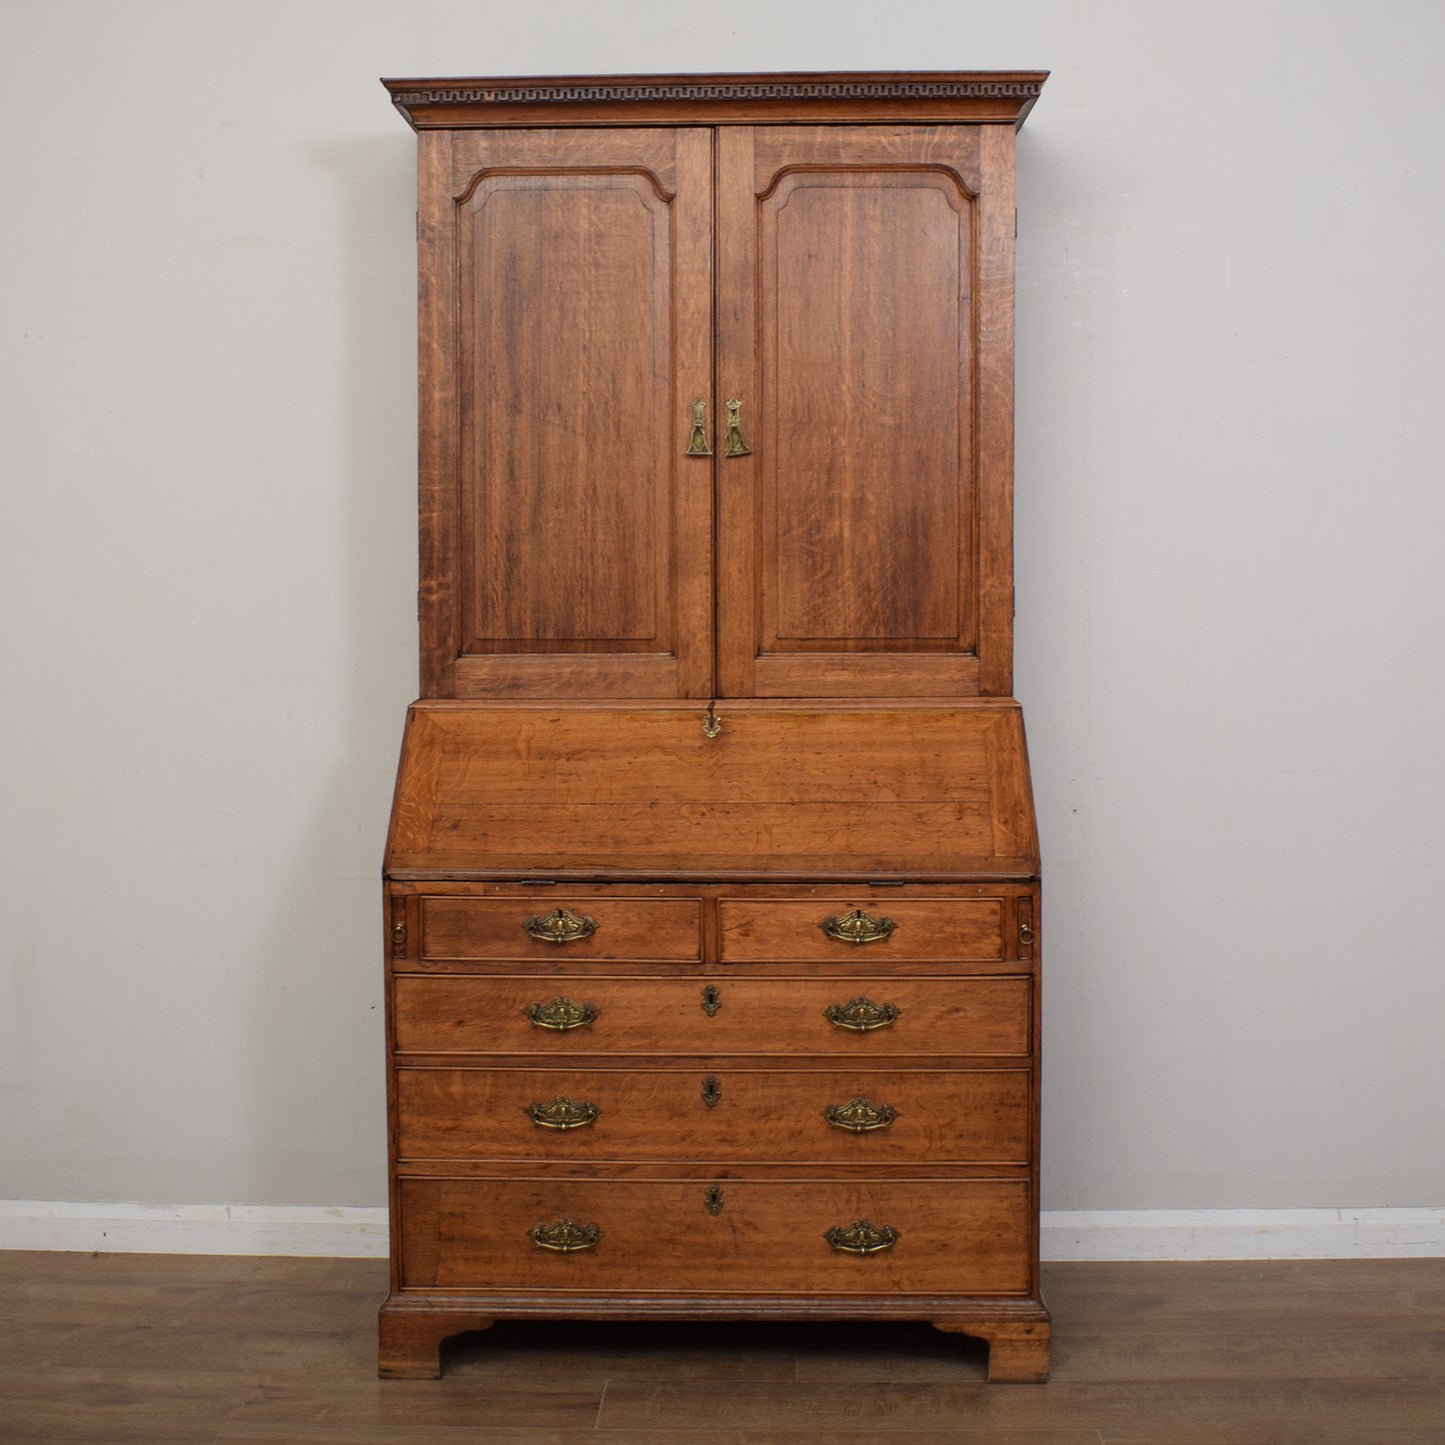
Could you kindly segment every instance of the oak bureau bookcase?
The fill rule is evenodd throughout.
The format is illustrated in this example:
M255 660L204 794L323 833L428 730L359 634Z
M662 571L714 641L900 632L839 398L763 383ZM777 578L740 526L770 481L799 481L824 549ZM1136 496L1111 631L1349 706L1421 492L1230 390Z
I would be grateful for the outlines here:
M990 1379L1044 1379L1050 1327L1038 1284L1039 863L1021 714L1012 696L1012 367L1015 132L1042 87L1043 73L930 73L384 81L418 136L420 329L421 696L407 722L386 859L392 1282L379 1327L384 1376L436 1376L442 1339L502 1318L917 1319L990 1342Z

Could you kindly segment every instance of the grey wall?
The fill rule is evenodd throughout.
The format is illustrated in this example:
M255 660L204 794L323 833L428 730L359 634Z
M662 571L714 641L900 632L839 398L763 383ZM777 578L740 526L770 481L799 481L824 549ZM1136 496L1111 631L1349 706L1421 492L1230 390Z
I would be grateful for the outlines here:
M0 1194L11 1198L371 1204L384 1199L377 873L400 724L415 676L413 140L376 83L377 75L796 68L1053 68L1019 151L1018 690L1027 707L1047 865L1046 1204L1055 1208L1438 1204L1444 1201L1445 973L1434 912L1442 875L1442 367L1442 8L1433 4L920 3L637 0L626 8L564 0L541 8L457 0L9 2L0 12L7 117L0 131L0 362L6 744L0 754L8 915L0 936Z

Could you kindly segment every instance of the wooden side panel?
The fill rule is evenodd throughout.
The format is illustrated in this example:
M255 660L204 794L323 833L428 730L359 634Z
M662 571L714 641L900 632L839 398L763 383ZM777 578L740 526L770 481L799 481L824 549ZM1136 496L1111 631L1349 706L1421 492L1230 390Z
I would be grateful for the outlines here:
M536 1057L609 1056L634 1052L657 1055L806 1055L856 1063L900 1055L1027 1056L1030 1049L1030 980L1018 977L882 977L866 974L805 978L648 978L581 975L569 977L398 976L394 982L395 1047L402 1053L530 1054ZM858 1033L830 1022L827 1009L845 1009L858 998L893 1013L893 1022ZM593 1021L564 1031L537 1026L528 1017L535 1004L545 1010L561 998L590 1011Z
M719 139L719 388L743 401L754 455L720 463L720 674L725 695L967 696L981 692L980 611L995 547L980 536L978 397L981 141L976 129L878 126L730 128ZM732 291L752 302L729 304Z
M698 1289L743 1294L910 1293L1023 1294L1031 1283L1027 1248L1030 1187L1024 1181L787 1181L729 1180L722 1182L722 1208L714 1215L704 1205L707 1186L699 1181L554 1180L402 1180L401 1187L402 1288L563 1291L626 1289L647 1292ZM846 1228L862 1220L897 1231L896 1244L875 1254L849 1254L833 1249L824 1237L831 1228ZM600 1231L596 1247L573 1253L554 1253L534 1245L528 1231L565 1220Z
M575 1069L399 1069L397 1079L400 1127L398 1149L402 1160L487 1160L808 1162L866 1165L930 1162L1024 1164L1030 1159L1030 1074L1021 1069L899 1072L757 1072L711 1064L716 1095L711 1105L704 1099L703 1069L599 1070ZM535 1123L529 1107L554 1103L560 1096L596 1111L591 1122L563 1130ZM861 1133L830 1125L825 1112L861 1098L876 1112L888 1108L889 1122Z
M435 520L451 534L423 545L446 568L450 615L422 612L431 647L440 695L706 696L711 686L711 460L685 457L693 398L711 398L711 138L705 130L478 132L452 137L444 204L429 196L424 267L449 294L425 311L423 348L445 352L453 385L446 402L423 401L447 501Z

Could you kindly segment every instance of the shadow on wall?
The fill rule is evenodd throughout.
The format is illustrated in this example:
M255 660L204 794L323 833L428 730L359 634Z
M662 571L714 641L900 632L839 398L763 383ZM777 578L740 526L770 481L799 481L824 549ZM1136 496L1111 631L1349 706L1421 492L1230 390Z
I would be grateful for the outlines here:
M334 672L344 683L327 716L338 732L311 742L332 772L293 861L285 894L272 899L266 969L257 976L250 1027L251 1173L261 1202L374 1206L386 1202L381 871L387 817L406 706L416 689L415 400L415 144L410 130L398 123L396 134L308 147L320 181L337 187L344 200L343 338L344 370L340 378L317 378L321 393L341 385L345 494L338 507L344 527L346 659ZM297 719L296 736L307 736L308 719Z

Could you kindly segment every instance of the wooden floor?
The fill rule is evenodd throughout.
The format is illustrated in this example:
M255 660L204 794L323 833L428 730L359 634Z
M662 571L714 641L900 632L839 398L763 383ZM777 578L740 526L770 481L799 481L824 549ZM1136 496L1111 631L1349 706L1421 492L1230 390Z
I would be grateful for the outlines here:
M1445 1445L1445 1260L1172 1264L1067 1264L1048 1267L1044 1287L1054 1314L1054 1374L1048 1386L984 1384L982 1346L917 1325L505 1325L451 1345L442 1381L379 1381L375 1375L375 1314L386 1284L380 1261L0 1253L0 1442L285 1442L294 1445L726 1445L867 1445L1408 1445Z

